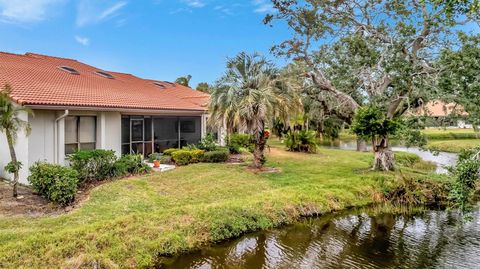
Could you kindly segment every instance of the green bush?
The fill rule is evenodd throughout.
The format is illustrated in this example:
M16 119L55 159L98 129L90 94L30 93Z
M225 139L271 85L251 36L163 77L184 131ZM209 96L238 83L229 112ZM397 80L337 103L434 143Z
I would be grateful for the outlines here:
M191 163L197 163L202 161L204 156L205 152L206 151L198 149L196 150L192 150L190 151L191 157Z
M243 146L243 148L247 148L250 152L253 152L254 144L251 135L245 134L233 134L229 137L227 146L231 154L236 154L240 153L240 150Z
M185 146L181 148L184 150L196 150L198 149L196 145L192 144L188 144Z
M188 150L178 150L172 153L172 158L175 163L180 166L187 165L191 163L192 163L192 151Z
M288 133L286 136L285 143L287 147L290 151L315 153L317 149L316 136L315 131L299 130Z
M168 156L172 156L172 152L173 153L180 150L181 149L175 148L170 148L172 149L168 149L163 152L164 155Z
M78 172L72 168L41 162L37 162L32 166L30 168L30 174L27 179L31 183L33 190L50 201L63 205L66 205L70 203L74 200L77 189L78 181Z
M227 161L229 156L229 152L225 151L213 151L209 152L206 152L204 155L203 160L204 162L213 163L218 163L225 162Z
M104 180L112 177L114 171L113 171L117 158L113 150L90 150L88 151L78 151L73 154L69 157L70 164L72 168L78 172L80 181Z
M130 175L134 175L143 174L147 173L151 171L151 167L143 162L143 155L128 154L122 156L114 165L114 176L119 177Z
M216 146L215 140L212 134L207 134L207 136L202 139L199 143L197 147L202 150L207 151L205 152L211 151L215 151L217 148L217 144Z
M22 162L18 161L15 162L11 161L4 167L5 171L11 174L13 174L20 171L23 165Z
M161 164L171 164L173 161L171 156L161 156L160 160L159 160Z

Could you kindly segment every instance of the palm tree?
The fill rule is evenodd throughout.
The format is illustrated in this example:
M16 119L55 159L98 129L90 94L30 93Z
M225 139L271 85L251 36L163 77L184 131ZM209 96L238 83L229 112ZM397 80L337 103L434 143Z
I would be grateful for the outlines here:
M11 162L4 168L10 173L14 174L13 185L13 196L17 198L17 187L20 169L22 164L17 159L15 149L14 147L17 139L18 132L23 131L28 135L30 132L30 128L29 123L20 118L20 114L24 112L31 114L31 110L25 107L14 104L14 103L10 96L12 90L9 85L5 85L4 89L0 91L0 131L6 135L11 158Z
M186 87L189 87L189 84L192 77L191 75L186 75L188 76L184 76L177 78L175 82Z
M287 119L290 113L299 109L301 104L297 88L293 82L288 79L288 76L283 76L274 68L273 64L258 54L249 55L243 52L235 57L227 60L227 71L217 82L212 92L209 106L211 114L210 120L215 124L220 126L226 124L228 130L232 130L236 127L252 135L255 145L253 167L259 169L262 167L265 161L264 152L266 144L265 129L268 122L275 118L280 118Z

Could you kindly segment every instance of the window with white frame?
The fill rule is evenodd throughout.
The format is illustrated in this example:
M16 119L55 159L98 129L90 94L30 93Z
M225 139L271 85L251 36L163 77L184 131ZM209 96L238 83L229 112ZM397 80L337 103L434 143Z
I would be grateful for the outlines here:
M65 118L65 155L71 154L79 150L91 150L96 148L96 116L69 116Z

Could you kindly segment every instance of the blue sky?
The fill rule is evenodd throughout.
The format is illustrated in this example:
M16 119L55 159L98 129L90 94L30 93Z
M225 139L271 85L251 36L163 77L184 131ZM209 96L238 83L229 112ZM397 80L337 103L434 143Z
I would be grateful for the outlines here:
M173 80L181 75L192 74L192 86L202 81L213 82L223 73L226 58L234 56L240 51L259 52L268 55L271 46L288 38L289 34L286 29L278 26L271 28L262 24L263 17L272 9L268 0L27 0L0 0L0 51L19 53L32 52L75 59L108 70L130 73L141 77L164 80Z

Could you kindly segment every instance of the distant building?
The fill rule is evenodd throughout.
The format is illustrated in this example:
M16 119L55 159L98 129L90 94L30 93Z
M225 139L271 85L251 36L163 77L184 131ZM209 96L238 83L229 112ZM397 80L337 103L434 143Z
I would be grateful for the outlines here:
M461 105L454 103L448 103L438 100L428 102L416 110L411 114L414 116L425 116L426 118L425 123L427 127L433 127L442 126L446 127L467 128L472 128L472 124L468 123L468 114Z

